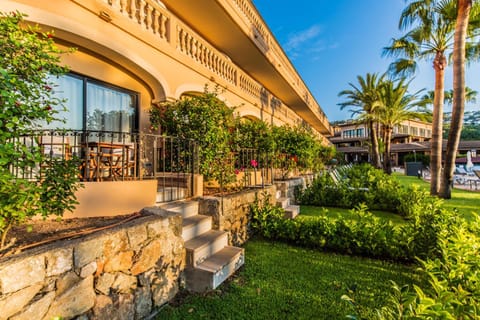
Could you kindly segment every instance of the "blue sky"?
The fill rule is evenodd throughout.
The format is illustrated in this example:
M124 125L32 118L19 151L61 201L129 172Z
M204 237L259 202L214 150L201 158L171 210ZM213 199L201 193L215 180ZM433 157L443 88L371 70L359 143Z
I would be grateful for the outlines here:
M298 0L294 2L285 0L253 0L253 2L291 61L328 117L330 121L350 119L351 115L347 109L341 110L337 104L343 100L337 94L342 90L350 88L348 82L356 84L356 76L375 72L384 73L392 60L381 56L383 46L387 46L392 38L402 35L398 28L398 21L405 4L405 0ZM411 92L426 88L433 91L434 75L430 62L420 63L420 68L411 84ZM480 93L480 67L476 64L467 70L467 85ZM446 88L450 89L452 85L451 68L448 68L445 82ZM467 106L465 110L480 110L475 106ZM449 112L449 106L444 109Z

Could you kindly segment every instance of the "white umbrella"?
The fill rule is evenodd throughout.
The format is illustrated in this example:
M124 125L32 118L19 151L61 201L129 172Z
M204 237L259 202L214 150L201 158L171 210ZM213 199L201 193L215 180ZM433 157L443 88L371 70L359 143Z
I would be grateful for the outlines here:
M468 151L467 154L467 163L465 167L467 171L471 172L474 166L473 161L472 163L472 158L471 151Z

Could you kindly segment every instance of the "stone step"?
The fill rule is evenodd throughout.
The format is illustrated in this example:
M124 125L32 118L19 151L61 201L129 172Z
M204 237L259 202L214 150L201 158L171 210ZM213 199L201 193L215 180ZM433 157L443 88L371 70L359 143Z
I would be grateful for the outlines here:
M231 246L227 246L201 263L195 268L185 268L186 278L186 283L187 289L197 292L202 292L215 289L225 280L238 270L244 263L244 250L245 249Z
M196 237L185 242L186 254L186 263L187 267L195 267L204 261L209 257L213 255L228 245L228 235L226 232L217 230L210 230Z
M181 200L160 205L159 208L160 208L166 211L174 213L180 213L184 219L185 218L190 217L198 214L198 202L196 201L189 201Z
M283 197L276 199L276 205L282 208L287 208L290 204L290 198Z
M284 209L285 211L284 217L288 219L294 219L300 212L300 206L296 205L289 205Z
M280 190L276 190L275 197L275 199L278 199L282 197L282 191Z
M212 217L203 215L193 215L183 219L182 230L182 237L185 242L200 235L212 229Z
M163 187L165 188L158 189L157 192L156 199L156 203L160 203L165 202L174 201L186 198L187 196L187 189L185 188L167 187Z

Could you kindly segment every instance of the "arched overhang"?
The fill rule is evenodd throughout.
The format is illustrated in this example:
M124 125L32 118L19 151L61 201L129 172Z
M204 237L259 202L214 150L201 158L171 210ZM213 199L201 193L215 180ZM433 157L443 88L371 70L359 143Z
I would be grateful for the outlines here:
M27 22L39 25L44 30L54 31L55 38L61 43L80 47L91 53L106 59L113 64L120 66L141 81L150 90L154 101L164 101L168 95L170 89L167 81L157 68L156 68L147 60L142 57L141 53L121 45L106 32L98 32L98 29L88 27L78 22L56 14L37 8L26 5L15 3L11 10L17 10L28 15L25 19ZM9 3L7 1L6 5L8 10Z
M260 110L257 107L245 105L242 105L236 109L237 112L239 117L243 118L247 118L261 120L260 114Z
M205 85L202 85L189 83L187 84L183 84L177 87L174 94L173 99L179 99L183 96L188 95L199 95L205 92Z

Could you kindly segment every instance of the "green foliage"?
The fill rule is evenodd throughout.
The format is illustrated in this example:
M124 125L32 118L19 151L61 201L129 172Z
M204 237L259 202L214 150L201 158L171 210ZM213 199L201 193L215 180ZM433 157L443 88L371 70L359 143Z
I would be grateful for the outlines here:
M335 156L335 149L327 146L323 146L320 140L312 133L311 129L301 126L292 127L285 125L278 127L273 127L273 135L276 146L277 161L283 165L276 166L284 169L282 174L285 178L291 172L296 169L302 171L317 172Z
M301 126L293 128L289 126L273 127L262 121L254 121L234 117L234 109L229 108L225 103L218 99L217 91L208 92L207 87L203 95L187 97L181 100L152 107L150 111L150 118L152 129L162 128L163 133L181 138L194 140L199 143L199 153L200 173L204 175L206 180L215 180L227 183L234 181L234 162L231 154L242 149L255 149L259 151L259 155L266 155L270 159L275 159L275 167L285 169L285 174L295 169L299 169L303 171L318 171L324 164L332 159L335 153L335 148L322 146L321 141L309 130Z
M61 216L65 210L73 211L77 202L75 197L75 193L81 185L78 182L79 170L80 164L78 159L69 160L52 158L47 160L44 172L43 171L44 177L41 186L40 202L43 216L54 215Z
M231 280L227 281L215 290L206 294L184 294L181 303L167 304L160 311L156 319L212 319L252 320L269 319L294 319L298 320L323 319L345 319L350 311L340 297L347 293L355 299L361 319L374 319L377 310L386 303L390 280L399 283L420 284L419 276L411 266L390 262L322 252L315 250L254 237L245 244L245 265Z
M426 201L413 212L413 217L406 221L405 225L398 227L391 222L373 216L367 209L366 205L360 205L352 210L351 215L357 218L349 220L341 219L332 220L325 216L298 218L294 220L284 219L281 211L274 207L257 202L252 208L251 226L255 232L267 238L285 241L303 246L323 249L343 253L386 259L414 261L415 257L433 257L439 255L439 237L441 233L450 233L448 226L455 221L450 213L441 208L441 201Z
M160 126L165 134L175 136L181 139L190 140L195 140L198 144L198 151L200 168L200 172L206 180L228 181L233 180L234 176L233 171L233 166L229 165L231 161L230 152L230 145L231 139L230 132L234 127L234 119L233 115L234 109L230 108L222 101L218 97L218 89L210 92L206 86L204 94L196 96L190 96L174 102L168 102L158 107L152 107L150 120L154 128Z
M354 165L350 168L339 168L338 171L341 176L340 181L334 181L328 173L325 173L316 178L299 196L299 203L306 205L352 208L362 203L366 204L370 210L384 210L394 212L401 213L402 208L400 204L402 200L400 184L397 181L382 171L374 168L368 164Z
M49 122L55 119L54 106L58 110L64 103L53 95L53 83L50 78L63 74L67 69L59 65L59 56L62 52L55 47L52 33L43 33L36 27L27 26L24 22L24 15L18 12L10 13L0 13L0 105L2 109L0 116L0 230L1 239L0 249L4 247L8 231L15 224L24 222L27 218L42 213L45 217L51 213L49 209L56 208L52 213L59 214L63 213L63 209L71 209L75 201L73 194L64 192L56 193L55 185L50 185L51 179L42 181L42 185L36 181L29 181L16 177L18 173L35 171L44 156L38 147L33 142L29 144L21 139L41 122ZM69 166L70 174L76 176L76 168ZM48 189L53 198L41 196ZM75 184L76 179L69 179L67 184ZM56 175L55 166L49 174L52 176Z
M458 223L450 226L453 230L447 235L440 235L439 242L440 256L434 259L421 260L421 269L427 274L429 281L429 287L423 288L413 285L414 291L407 285L400 287L395 283L392 284L392 291L387 303L379 312L379 319L478 319L480 315L480 292L479 288L480 278L479 272L480 268L480 248L478 244L480 240L479 220L478 216L476 221L468 226L464 223Z
M439 243L440 235L450 233L449 226L456 223L456 217L452 212L442 208L442 201L421 192L419 196L410 201L411 207L397 209L405 211L408 218L403 225L396 226L390 220L380 219L369 213L366 204L358 203L351 213L352 219L330 219L324 215L320 216L304 218L300 217L294 220L286 220L278 209L257 203L252 209L252 228L264 237L286 241L309 247L320 248L337 252L387 259L414 261L416 257L424 258L440 256ZM339 200L350 199L347 195L342 198L342 191L347 193L352 191L344 188L324 188L329 192L327 196L335 200L335 195L340 196ZM320 202L327 192L314 192L310 195ZM405 198L415 191L405 191L395 194ZM328 176L323 176L317 181L328 180Z
M272 127L266 123L262 121L240 120L240 118L236 118L236 129L234 133L233 140L232 148L249 148L261 150L270 153L272 153L276 148L275 137L274 139Z
M428 155L422 154L407 154L404 158L404 162L423 162L421 163L425 166L428 166L430 163L430 158Z

